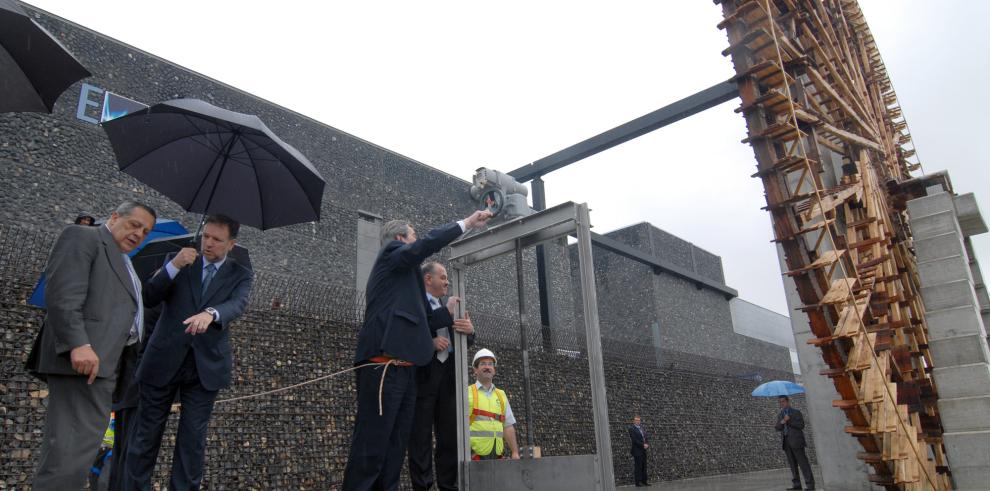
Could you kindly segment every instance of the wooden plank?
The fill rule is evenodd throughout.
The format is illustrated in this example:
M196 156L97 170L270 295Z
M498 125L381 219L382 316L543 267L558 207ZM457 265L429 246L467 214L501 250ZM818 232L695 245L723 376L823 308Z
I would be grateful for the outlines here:
M848 301L852 296L852 292L858 283L858 279L845 278L839 279L833 281L828 291L821 301L821 304L840 304Z

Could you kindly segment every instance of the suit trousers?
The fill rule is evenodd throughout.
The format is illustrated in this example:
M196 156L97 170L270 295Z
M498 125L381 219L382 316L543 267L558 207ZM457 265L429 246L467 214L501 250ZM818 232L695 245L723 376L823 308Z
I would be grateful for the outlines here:
M358 408L349 456L342 487L342 491L398 491L401 469L413 422L416 397L416 367L399 367L391 365L386 367L365 367L356 371ZM382 415L379 414L379 389L384 371L384 379L381 394Z
M811 470L811 467L803 447L797 448L793 448L784 443L784 449L792 475L792 481L793 487L800 487L801 482L798 470L800 466L800 472L804 475L806 487L810 488L814 488L814 477Z
M648 482L647 465L647 456L645 450L638 453L633 453L634 463L634 478L636 484L645 484Z
M134 344L125 347L121 357L116 387L114 393L114 437L113 448L109 470L108 491L120 491L123 487L123 479L128 438L128 431L132 425L137 411L137 398L132 396L137 392L134 376L138 360L139 344ZM123 400L129 398L133 400Z
M435 356L429 366L419 368L415 415L409 446L409 472L414 490L428 490L434 483L433 467L434 455L433 440L435 432L436 444L435 452L437 488L441 490L457 490L457 427L456 388L454 365L454 357L450 356L443 364Z
M160 387L140 382L139 404L136 417L131 425L125 464L123 490L151 490L151 481L171 407L177 393L182 404L174 451L169 486L169 491L199 490L202 480L205 449L208 426L218 391L207 391L201 384L196 367L193 349L189 348L180 368L168 385Z
M87 480L88 472L98 454L102 440L109 423L115 377L97 378L92 385L87 384L87 377L81 376L48 374L47 379L49 392L47 413L38 467L33 484L33 489L41 491L48 490L83 489Z

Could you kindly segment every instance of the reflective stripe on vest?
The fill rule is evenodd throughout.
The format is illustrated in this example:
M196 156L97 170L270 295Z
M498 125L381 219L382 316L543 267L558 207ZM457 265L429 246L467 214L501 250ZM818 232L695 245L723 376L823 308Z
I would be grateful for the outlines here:
M494 389L495 397L480 395L476 384L469 385L468 396L469 400L470 440L472 454L484 456L493 455L503 455L504 449L503 430L507 404L504 392L498 388Z
M499 431L495 432L489 431L470 431L470 436L473 437L501 438L503 438L503 432Z

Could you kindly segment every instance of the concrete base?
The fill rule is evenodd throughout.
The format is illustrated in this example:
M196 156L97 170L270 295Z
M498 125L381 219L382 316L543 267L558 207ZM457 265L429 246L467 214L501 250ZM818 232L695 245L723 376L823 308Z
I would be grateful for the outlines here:
M470 463L470 491L537 490L554 490L567 491L583 489L604 489L596 472L599 467L596 455L579 455L575 456L559 456L536 459L476 461Z
M965 257L956 255L958 256L950 256L917 264L923 287L933 286L963 279L967 279L972 281L972 272Z
M949 459L954 482L959 490L973 491L978 490L986 490L990 484L990 431L977 431L975 432L965 432L947 433L943 435L944 442Z
M945 432L958 432L985 431L987 427L987 420L990 413L990 396L981 396L977 397L968 397L949 399L939 399L938 405ZM940 382L936 377L936 383Z
M959 233L954 232L921 239L915 237L915 246L917 259L919 263L954 256L963 256L965 253L962 237Z
M933 286L922 286L921 293L924 304L927 311L933 311L966 306L976 306L977 302L972 282L967 279L963 279L944 283Z
M929 345L932 354L935 367L946 367L964 365L976 363L990 363L990 349L984 337L977 334L930 340Z
M929 328L929 339L933 340L972 335L987 336L984 327L980 320L981 316L975 305L968 305L962 307L938 310L928 310L925 317Z
M975 363L966 365L937 367L942 366L937 364L933 374L937 384L940 399L970 398L984 396L990 396L990 365L983 363Z

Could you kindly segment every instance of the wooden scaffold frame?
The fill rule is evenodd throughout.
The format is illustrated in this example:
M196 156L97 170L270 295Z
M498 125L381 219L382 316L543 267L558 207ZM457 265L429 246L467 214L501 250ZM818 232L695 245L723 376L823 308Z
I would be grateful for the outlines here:
M722 53L734 62L741 104L737 111L745 116L749 136L743 141L752 145L758 164L755 176L763 182L775 237L784 252L788 276L793 279L817 346L828 368L821 373L831 379L840 398L832 405L845 412L850 424L845 431L860 442L864 450L856 456L874 468L869 480L888 489L943 490L951 488L938 408L917 269L904 214L889 204L888 185L911 179L910 172L920 168L903 115L864 17L855 0L726 0L721 2L725 19L718 25L727 31L730 46Z

